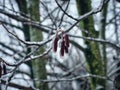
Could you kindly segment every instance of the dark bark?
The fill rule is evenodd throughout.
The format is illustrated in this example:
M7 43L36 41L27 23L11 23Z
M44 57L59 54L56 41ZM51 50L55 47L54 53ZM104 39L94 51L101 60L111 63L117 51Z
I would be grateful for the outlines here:
M85 43L87 47L85 50L85 54L84 52L86 58L87 64L88 62L88 67L91 74L99 75L104 76L105 74L105 73L103 65L104 65L102 58L100 54L99 45L98 43L89 41L85 41ZM94 21L92 16L88 16L90 17L84 19L84 20L80 22L80 26L89 32L88 33L84 33L83 31L83 36L87 37L91 37L98 38L99 34L100 33L96 31L94 27ZM86 13L91 10L91 1L89 0L76 0L77 2L77 6L79 14L82 15ZM96 85L101 85L104 89L105 87L105 81L100 79L92 78L91 79L91 89L93 90L98 86Z
M27 4L26 0L16 0L17 3L21 13L21 16L26 16L28 13L27 8ZM30 30L29 26L24 24L25 23L22 23L23 27L23 31L25 38L26 41L30 41ZM31 73L30 77L31 75L31 78L33 78L33 74L32 65L31 61L26 63L27 64L28 64L30 68ZM31 51L30 47L29 49L28 47L26 54L30 53Z
M38 59L33 61L32 63L34 72L34 77L38 79L39 80L43 79L41 80L47 79L46 68L45 67L46 63L44 57L42 58L38 58ZM39 0L31 0L29 1L30 3L29 13L31 17L34 21L40 22L40 15L39 4ZM30 27L32 28L30 28L31 32L31 40L34 41L42 41L43 40L43 36L41 31L38 29ZM40 89L41 90L48 90L48 86L47 83L41 82L39 81L35 83L36 87ZM45 51L43 47L39 47L36 53L34 54L40 54L44 52Z

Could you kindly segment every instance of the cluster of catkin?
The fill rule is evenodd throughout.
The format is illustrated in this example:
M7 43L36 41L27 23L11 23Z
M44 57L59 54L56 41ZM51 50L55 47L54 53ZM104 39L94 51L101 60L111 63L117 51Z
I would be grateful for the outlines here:
M65 32L60 30L62 33L60 45L60 56L64 56L64 53L68 53L69 43L69 37ZM58 35L58 32L60 31L58 31L55 36L53 43L53 51L56 52L58 47L58 42L60 39Z

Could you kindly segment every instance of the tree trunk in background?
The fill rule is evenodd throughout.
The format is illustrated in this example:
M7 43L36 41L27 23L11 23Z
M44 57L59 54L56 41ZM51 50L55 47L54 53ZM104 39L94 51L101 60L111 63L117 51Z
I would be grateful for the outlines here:
M34 19L36 21L40 21L40 17L39 14L40 16L39 11L40 13L39 8L39 0L31 0L27 2L25 1L27 0L16 0L16 1L18 4L21 14L22 15L26 14L27 15L29 14L33 20ZM32 72L31 78L38 78L39 80L42 79L46 79L46 73L45 64L45 60L42 58L39 59L32 62L32 63L30 62L26 63L30 66L31 70L31 74ZM25 38L26 41L30 41L30 37L32 41L41 41L43 39L42 34L43 33L39 30L36 30L36 29L23 24L23 31ZM48 85L45 83L41 83L37 81L36 83L35 81L35 85L41 90L48 90ZM42 46L38 51L37 54L43 53L44 49ZM32 50L29 49L27 49L27 53L28 53ZM28 3L30 5L29 8L27 7ZM30 34L31 31L31 36Z
M17 3L22 16L29 14L28 13L27 7L27 3L26 0L16 0ZM23 31L25 38L26 41L30 41L30 30L28 29L30 29L28 25L26 25L23 23L22 22L23 27ZM30 67L31 73L31 78L33 78L33 76L32 63L30 62L25 63ZM26 54L30 53L31 49L29 48L28 47Z
M88 62L88 68L90 73L93 74L103 76L105 76L105 71L104 62L100 52L99 44L95 42L91 41L93 42L85 41L86 47L87 45L86 49L85 54L84 52L86 58L87 64ZM88 31L88 33L83 33L82 32L83 36L87 37L91 37L98 38L99 36L99 32L96 31L94 27L94 21L92 16L88 16L90 17L84 19L84 20L80 22L80 27L81 27ZM78 11L79 15L82 15L86 13L91 10L91 1L89 0L76 0ZM102 86L104 90L105 90L105 80L96 78L92 78L92 76L90 80L91 82L90 81L91 86L91 90L95 90L98 85Z
M46 66L45 59L44 58L40 58L38 59L33 61L32 63L33 67L34 77L38 79L38 80L45 79L47 78L45 64ZM29 8L29 13L32 19L34 19L36 21L40 22L40 15L39 4L39 0L29 0L30 7ZM31 32L31 40L34 41L39 41L43 40L42 32L41 31L36 29L37 28L31 28L33 27L30 28ZM39 88L41 90L48 90L48 86L47 83L43 83L39 81L38 81L35 83L38 89ZM36 54L40 54L44 52L44 48L42 47L40 47Z
M117 68L119 68L120 68L120 53L118 49L116 52L116 56L113 58L115 63L116 62L118 61L118 63L116 65L116 69L117 69L116 73L114 80L114 85L117 90L120 90L120 69ZM115 1L111 1L113 2L113 6L114 20L115 34L116 44L120 45L118 44L120 44L119 35L120 34L119 31L118 16L115 15L118 15L117 6ZM116 1L119 1L120 2L119 0Z
M105 30L106 26L106 22L107 10L108 5L106 5L103 10L102 14L102 18L103 17L101 21L101 25L100 34L99 34L101 39L106 40L106 35L105 34L106 28ZM105 76L107 76L107 60L106 49L106 45L104 44L100 45L103 46L100 48L102 48L101 52L102 50L101 54L104 62L104 66ZM105 90L108 90L107 85L107 80L105 80Z

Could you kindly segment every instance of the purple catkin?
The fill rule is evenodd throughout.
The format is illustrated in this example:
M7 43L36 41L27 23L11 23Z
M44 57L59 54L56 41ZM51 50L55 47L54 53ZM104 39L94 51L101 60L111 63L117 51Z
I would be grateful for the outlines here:
M58 37L55 37L53 44L53 51L56 52L57 50L57 49Z
M7 64L3 63L3 73L6 74L7 73L6 69L6 65Z
M0 63L0 79L2 75L2 67Z
M69 45L69 38L67 34L64 35L65 43L65 44L68 49Z
M64 51L65 47L65 43L64 39L61 43L60 55L63 56L64 56Z
M65 46L64 48L66 53L68 53L68 47Z

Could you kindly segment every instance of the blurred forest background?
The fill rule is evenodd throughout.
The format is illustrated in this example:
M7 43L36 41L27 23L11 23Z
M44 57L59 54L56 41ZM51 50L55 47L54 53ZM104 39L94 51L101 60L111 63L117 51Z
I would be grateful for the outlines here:
M0 67L1 65L0 72L0 90L120 90L120 29L120 0L0 0ZM64 31L69 37L70 43L70 47L68 48L68 52L64 56L60 56L61 34L62 33L58 33L59 39L58 45L57 52L53 52L53 41L56 35L59 30ZM4 69L2 66L3 62L6 65L7 73L3 73Z

